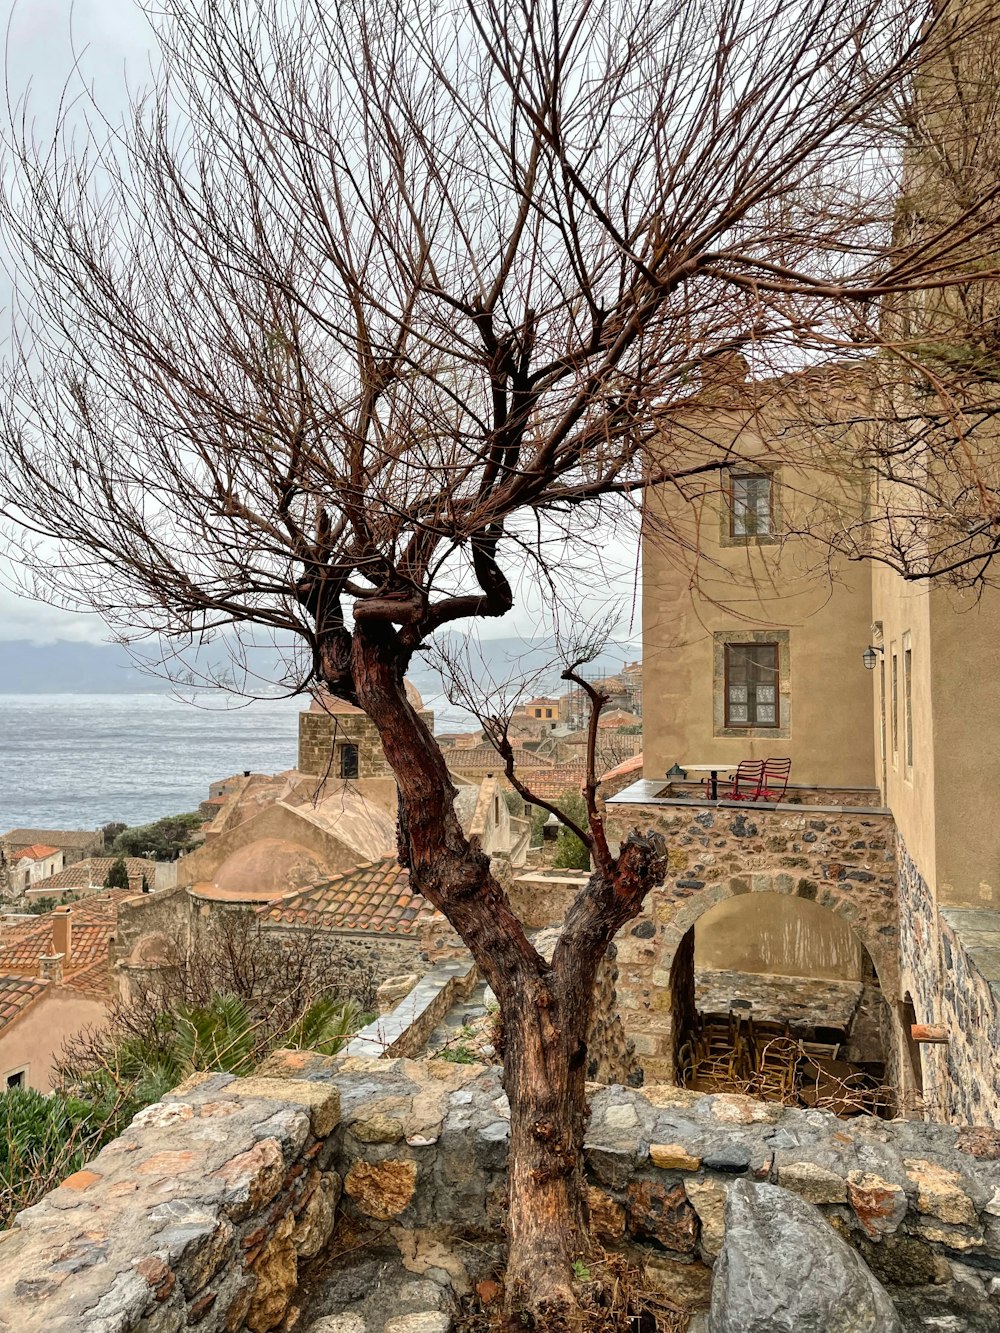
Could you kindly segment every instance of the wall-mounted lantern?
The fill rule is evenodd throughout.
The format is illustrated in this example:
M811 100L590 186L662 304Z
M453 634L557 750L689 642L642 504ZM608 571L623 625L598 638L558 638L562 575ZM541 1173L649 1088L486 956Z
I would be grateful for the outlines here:
M870 671L874 670L878 660L877 654L884 653L884 647L869 645L863 653L862 658L863 664L866 669Z

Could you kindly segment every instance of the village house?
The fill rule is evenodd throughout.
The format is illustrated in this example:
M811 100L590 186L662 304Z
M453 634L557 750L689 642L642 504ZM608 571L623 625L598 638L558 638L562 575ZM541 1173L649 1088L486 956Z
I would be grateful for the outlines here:
M122 889L57 909L28 921L0 926L0 1088L29 1087L45 1093L52 1089L55 1066L64 1042L87 1026L99 1026L104 1019L112 996L111 955L119 904L129 893Z
M111 856L86 858L33 882L25 891L25 900L30 903L50 899L79 898L103 892L111 868L119 858ZM147 892L156 886L157 874L161 864L144 857L123 857L129 882L129 890L134 893L142 892L144 884Z

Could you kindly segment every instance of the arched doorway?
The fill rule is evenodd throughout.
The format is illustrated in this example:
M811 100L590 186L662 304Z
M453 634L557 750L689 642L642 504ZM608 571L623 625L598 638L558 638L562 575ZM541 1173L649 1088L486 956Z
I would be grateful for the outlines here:
M895 1110L885 1089L886 1067L894 1065L896 1015L883 994L877 963L847 916L808 899L767 891L723 896L695 917L677 943L670 969L670 1003L675 1080L703 1091L740 1091L793 1104L825 1106L842 1114Z

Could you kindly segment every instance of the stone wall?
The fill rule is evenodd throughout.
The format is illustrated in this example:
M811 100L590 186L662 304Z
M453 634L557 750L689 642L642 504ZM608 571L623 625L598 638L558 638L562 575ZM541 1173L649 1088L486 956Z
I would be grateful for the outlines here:
M918 1047L922 1076L922 1103L933 1118L1000 1126L1000 995L983 973L998 955L1000 916L998 912L970 909L937 909L930 889L900 837L897 846L901 931L901 993L911 995L917 1023L945 1027L947 1043Z
M309 1299L304 1264L327 1245L340 1192L349 1250L367 1231L397 1248L410 1272L444 1272L461 1291L476 1260L494 1262L503 1219L509 1116L497 1069L399 1060L329 1059L295 1051L273 1055L257 1077L199 1076L136 1118L126 1133L32 1209L0 1240L0 1325L30 1333L176 1333L195 1325L206 1333L260 1333L293 1326ZM737 1096L702 1096L669 1086L636 1091L594 1087L586 1156L594 1229L641 1268L647 1280L684 1308L703 1309L723 1235L723 1206L730 1183L741 1177L773 1181L814 1202L896 1297L917 1291L947 1328L992 1327L990 1322L963 1324L950 1314L973 1296L986 1321L1000 1315L1000 1133L913 1122L841 1121L823 1112L791 1110Z
M649 1078L670 1079L674 1074L671 968L682 939L707 910L723 900L742 894L764 892L794 896L829 909L850 924L872 959L884 995L891 1000L897 995L899 973L896 871L892 815L859 808L765 807L741 804L617 805L608 804L609 831L620 839L632 828L657 828L665 837L669 853L669 871L664 885L650 894L643 914L618 937L618 995L623 1021ZM899 1044L898 1023L891 1036Z

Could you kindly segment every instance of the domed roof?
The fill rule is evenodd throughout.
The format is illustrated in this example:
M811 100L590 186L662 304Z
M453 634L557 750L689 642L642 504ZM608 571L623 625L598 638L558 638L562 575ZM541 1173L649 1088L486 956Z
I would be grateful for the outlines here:
M338 715L350 714L361 715L363 710L333 695L325 689L318 689L315 694L308 710L311 713L324 713ZM422 698L415 686L408 679L404 679L404 686L407 699L416 711L421 711L424 706Z
M214 883L194 885L194 893L200 897L246 902L266 902L280 895L322 879L328 872L323 860L302 844L278 838L260 838L245 845L226 858L215 872Z

